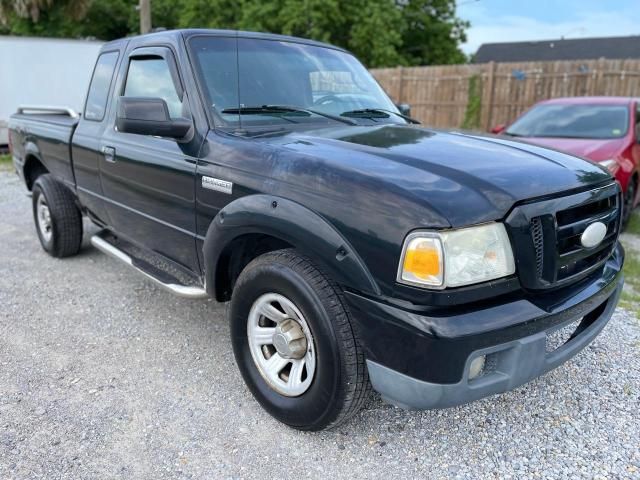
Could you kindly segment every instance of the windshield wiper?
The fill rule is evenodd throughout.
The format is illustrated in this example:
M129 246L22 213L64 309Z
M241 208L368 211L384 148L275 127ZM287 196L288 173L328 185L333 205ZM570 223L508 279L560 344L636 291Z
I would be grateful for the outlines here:
M419 121L403 114L390 110L379 108L368 108L364 109L360 109L348 111L342 113L339 115L348 117L350 116L354 117L373 118L387 118L390 116L387 114L393 114L400 117L413 124L422 124ZM376 117L372 116L375 114L379 115Z
M302 107L283 105L263 105L261 106L246 106L235 108L230 108L222 110L222 113L229 114L272 114L290 121L291 120L283 116L283 114L292 113L303 113L317 115L336 121L352 125L357 125L358 122L323 112Z
M252 106L248 107L228 108L221 111L221 113L226 114L244 114L265 115L272 116L283 119L291 123L299 123L294 120L285 117L283 114L291 113L293 110L278 108L272 108L268 106L264 105L265 106Z

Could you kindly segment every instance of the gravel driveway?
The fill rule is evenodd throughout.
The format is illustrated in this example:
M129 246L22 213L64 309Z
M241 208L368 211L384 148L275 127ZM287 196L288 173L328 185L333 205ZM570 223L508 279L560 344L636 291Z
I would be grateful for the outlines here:
M170 296L122 265L86 245L79 256L62 261L48 257L39 246L32 223L30 202L14 174L3 172L0 179L0 479L45 478L141 478L379 478L640 477L640 325L634 316L619 309L602 335L573 361L518 390L461 407L438 411L408 412L386 405L376 395L356 418L336 431L303 434L279 424L260 409L244 385L234 363L223 306L210 301L192 301Z

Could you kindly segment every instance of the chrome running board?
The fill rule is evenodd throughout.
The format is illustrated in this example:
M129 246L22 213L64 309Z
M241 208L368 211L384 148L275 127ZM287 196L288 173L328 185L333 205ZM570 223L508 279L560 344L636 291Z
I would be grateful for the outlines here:
M200 299L209 297L205 289L200 287L183 285L178 283L166 283L155 276L136 265L134 259L126 253L104 239L97 235L91 236L91 244L100 251L128 265L161 287L174 294L181 297L193 299Z

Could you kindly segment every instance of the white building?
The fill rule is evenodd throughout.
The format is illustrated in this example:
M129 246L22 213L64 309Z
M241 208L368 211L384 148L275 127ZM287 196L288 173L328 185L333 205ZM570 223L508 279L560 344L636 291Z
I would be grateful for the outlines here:
M85 96L92 73L93 66L103 42L76 40L4 36L0 38L0 147L8 143L7 124L10 115L16 111L19 105L45 105L68 106L81 113Z

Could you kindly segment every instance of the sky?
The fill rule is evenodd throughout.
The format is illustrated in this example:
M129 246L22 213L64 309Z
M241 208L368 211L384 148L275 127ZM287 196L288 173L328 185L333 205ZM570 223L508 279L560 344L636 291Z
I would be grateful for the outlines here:
M467 42L461 46L466 54L473 54L482 43L487 43L568 38L611 36L640 35L640 0L461 0L457 1L457 13L460 18L471 22L471 26L467 31Z

